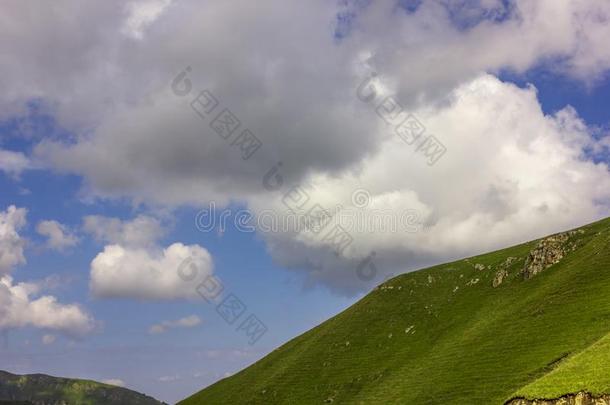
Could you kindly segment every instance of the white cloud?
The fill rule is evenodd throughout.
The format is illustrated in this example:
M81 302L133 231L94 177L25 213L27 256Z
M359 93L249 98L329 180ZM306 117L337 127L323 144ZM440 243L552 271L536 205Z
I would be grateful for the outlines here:
M227 2L180 1L168 8L163 1L133 8L129 17L120 2L101 2L83 9L76 1L55 2L32 14L22 2L8 2L0 19L24 24L0 24L0 45L4 51L0 113L13 115L29 98L38 97L52 104L59 123L75 133L75 139L47 139L36 146L34 154L55 169L84 176L87 191L93 196L130 198L136 203L205 205L208 201L245 203L259 214L266 208L282 209L279 199L260 186L262 175L281 160L285 186L308 182L316 185L312 200L349 205L351 192L355 187L370 189L374 207L406 207L418 210L429 226L420 234L358 233L345 258L336 258L321 241L306 234L277 233L263 235L274 258L287 265L306 269L309 279L344 289L358 288L352 273L344 272L374 249L380 271L402 270L528 238L607 215L608 171L582 153L583 147L599 149L586 126L569 107L552 117L543 116L533 89L519 90L484 74L509 69L521 72L537 66L593 85L610 67L610 48L604 44L610 33L610 3L604 0L515 0L507 11L501 2L489 0L465 8L462 1L425 1L412 14L396 8L396 1L380 0L357 10L350 34L339 42L332 35L338 9L337 2L271 0L255 3L246 0ZM400 142L377 116L355 96L355 89L368 69L379 71L388 94L394 94L449 147L446 156L432 169ZM110 244L98 257L102 273L118 283L121 270L130 281L122 296L137 292L130 274L147 275L140 262L159 267L167 258L155 249L154 225L150 234L126 238L122 223L108 227L116 231L98 231L94 219L89 226L90 232ZM221 108L229 108L264 144L255 157L243 162L236 147L216 135L188 104L203 87L218 96ZM176 97L169 89L169 81L188 64L193 89L188 97ZM156 287L158 277L141 278ZM95 21L83 30L81 21ZM132 38L124 35L127 22ZM112 291L110 283L101 290Z
M53 344L56 340L56 336L51 334L46 334L44 335L43 335L41 340L44 345L49 345Z
M112 297L135 298L144 300L167 299L194 299L198 297L196 289L199 283L212 274L213 268L212 258L207 250L197 245L184 245L180 243L175 243L161 251L156 249L150 250L135 248L128 248L117 245L109 245L91 261L91 274L90 287L93 294L99 297Z
M30 161L23 153L0 149L0 171L3 171L13 176L18 176L25 170L29 169L33 166Z
M13 278L5 275L0 278L0 329L10 329L26 327L30 326L60 332L73 337L80 337L93 331L95 327L94 319L76 304L60 304L54 296L45 295L34 298L39 295L40 287L33 283L23 283L13 284Z
M158 324L152 325L149 330L149 334L158 334L165 333L167 330L177 328L191 328L200 325L202 321L196 314L176 320L170 321L164 321Z
M159 377L158 380L160 382L166 383L167 382L172 382L177 381L181 379L180 375L176 374L177 375L165 376Z
M198 353L198 355L209 359L216 359L221 358L233 361L239 360L243 358L250 358L259 356L259 353L250 350L234 349L219 349L215 350L207 350L202 353Z
M36 230L39 234L48 238L46 245L50 248L59 251L63 251L68 248L77 245L79 241L78 237L71 232L67 227L54 220L45 220L38 223Z
M144 0L142 1L132 1L126 4L126 8L128 15L123 27L123 32L128 35L136 39L142 39L146 28L161 16L167 7L171 4L172 0Z
M187 246L177 242L164 249L157 242L165 233L162 223L158 219L141 214L132 220L128 220L99 216L88 216L84 218L83 230L91 234L99 241L108 243L91 263L91 272L90 287L93 294L99 297L117 297L143 299L192 299L197 297L196 287L205 277L212 274L213 268L212 258L207 250L197 245ZM197 275L189 275L194 267Z
M27 210L10 205L7 210L0 213L0 329L11 329L31 326L63 333L70 336L77 337L90 333L95 327L94 319L76 304L62 304L58 302L56 297L48 295L40 295L41 290L52 287L55 279L50 277L37 283L22 283L13 284L13 278L7 274L12 271L15 266L25 263L23 249L25 242L18 232L26 223ZM48 334L43 337L43 343L48 344L52 343L54 335Z
M23 208L16 208L13 204L4 211L0 211L0 275L3 273L9 273L15 266L26 263L23 251L25 244L25 240L20 236L18 232L26 223L26 217L27 211Z
M378 123L368 119L354 93L364 62L387 77L403 101L411 105L440 100L456 86L477 76L482 72L510 68L522 71L550 59L562 60L551 65L585 80L599 76L610 64L603 55L608 51L596 38L603 38L599 33L610 34L610 25L603 22L610 13L610 5L604 1L584 0L567 2L519 0L506 20L496 24L486 20L465 31L453 25L444 1L424 2L414 14L397 11L395 1L378 1L358 12L351 35L337 45L329 29L338 12L337 4L317 1L302 3L270 0L253 6L248 2L212 3L183 2L167 9L142 42L124 44L122 37L105 38L110 43L94 42L91 46L119 49L105 64L113 67L104 71L116 75L98 82L95 95L82 102L82 108L97 99L108 81L119 86L112 96L122 108L107 112L95 104L104 118L93 134L66 145L44 141L36 151L56 168L85 175L92 192L98 195L129 196L137 200L181 204L213 199L225 202L260 193L260 175L280 159L289 178L297 182L314 170L335 173L356 165L379 148L384 139L377 130ZM257 158L242 163L237 150L219 137L187 105L203 87L209 90L265 143ZM191 80L195 89L183 100L170 93L168 82L186 65L192 66ZM497 9L498 3L485 2L483 11ZM316 61L316 69L310 69L312 59ZM136 77L123 72L138 72ZM82 69L92 68L83 62ZM102 41L93 35L91 41ZM86 84L93 87L95 79Z
M596 141L571 107L550 116L542 115L534 88L521 89L488 75L484 75L454 90L441 107L416 110L416 114L449 150L435 166L428 166L424 157L396 136L384 143L379 152L363 163L356 174L350 171L340 176L311 175L304 190L310 195L307 209L317 203L328 209L341 205L349 208L353 190L364 188L371 193L371 205L355 210L365 217L373 217L383 208L397 215L408 209L415 209L424 225L418 233L399 228L397 232L380 232L376 229L358 229L345 226L355 241L338 257L332 253L330 242L310 232L272 232L263 234L273 256L286 266L306 270L310 283L321 282L343 290L355 290L364 284L355 275L356 265L373 251L377 252L374 261L381 277L385 273L399 272L502 247L596 220L610 213L610 175L607 164L593 164L583 152L602 141ZM250 208L259 215L267 209L287 214L287 210L280 200L281 194L269 194L263 198L251 201ZM379 119L371 110L371 119Z
M150 216L140 215L130 221L123 221L117 218L93 215L84 217L83 223L83 230L92 235L99 241L114 244L131 247L148 247L153 246L158 239L163 236L165 232L159 220Z
M125 387L126 385L124 381L120 379L116 379L112 378L113 379L108 379L102 380L102 384L103 383L110 385L121 387Z

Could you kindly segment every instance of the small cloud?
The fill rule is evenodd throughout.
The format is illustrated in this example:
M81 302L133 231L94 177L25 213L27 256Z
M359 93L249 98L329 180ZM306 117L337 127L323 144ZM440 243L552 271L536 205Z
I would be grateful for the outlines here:
M53 344L56 340L56 336L51 334L44 334L42 338L42 342L44 345L48 345Z
M128 16L125 22L122 30L123 34L139 40L143 39L145 29L159 18L167 8L171 4L172 0L144 0L142 1L135 1L128 3L126 9Z
M24 252L25 240L19 234L20 229L24 227L26 223L27 210L23 208L18 208L11 204L5 211L0 211L0 275L10 273L15 266L26 263Z
M151 334L160 334L165 332L169 329L176 328L191 328L199 325L202 321L196 314L173 321L164 321L158 324L156 324L150 327L149 332Z
M111 244L115 244L131 248L140 248L153 246L157 240L164 236L165 231L161 223L158 219L145 215L140 215L131 220L122 220L118 218L95 215L92 215L83 217L83 231L91 235L98 241Z
M105 379L107 380L102 380L102 384L103 383L110 385L121 387L126 387L125 382L120 379Z
M182 378L178 375L174 375L172 376L163 376L158 378L158 381L166 383L167 382L171 382L176 381L181 379Z
M167 329L166 327L161 324L156 324L152 326L151 326L149 330L149 333L152 334L159 334L164 333Z
M29 159L23 153L0 149L0 170L15 178L18 178L22 171L33 168Z
M38 223L36 230L38 234L48 238L46 245L48 248L62 252L66 249L75 246L80 241L67 227L54 220L45 220Z
M234 349L221 349L217 350L211 349L213 350L207 350L202 353L198 353L199 356L205 357L209 359L215 359L220 358L231 361L240 359L245 358L254 357L258 355L256 352L248 350Z

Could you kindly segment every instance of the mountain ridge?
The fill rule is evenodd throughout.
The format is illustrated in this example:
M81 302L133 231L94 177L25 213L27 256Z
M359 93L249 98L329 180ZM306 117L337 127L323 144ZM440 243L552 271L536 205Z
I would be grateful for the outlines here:
M18 403L40 405L148 405L163 405L164 403L144 394L122 387L115 386L90 380L56 377L41 373L20 375L0 370L0 403Z

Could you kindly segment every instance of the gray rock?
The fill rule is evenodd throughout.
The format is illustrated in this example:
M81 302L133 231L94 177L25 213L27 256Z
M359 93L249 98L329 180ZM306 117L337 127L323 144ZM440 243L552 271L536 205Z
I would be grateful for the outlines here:
M520 398L513 399L505 403L505 405L610 405L610 396L606 395L596 397L588 393L581 392L576 394L568 394L559 398L553 399L535 399L531 400Z
M508 275L508 272L504 269L502 269L497 272L496 273L493 280L492 281L492 288L496 288L501 285L504 280Z
M528 279L543 271L547 268L557 263L562 260L566 253L565 245L568 239L568 233L563 233L551 236L540 241L536 247L530 252L526 260L522 273L525 279Z

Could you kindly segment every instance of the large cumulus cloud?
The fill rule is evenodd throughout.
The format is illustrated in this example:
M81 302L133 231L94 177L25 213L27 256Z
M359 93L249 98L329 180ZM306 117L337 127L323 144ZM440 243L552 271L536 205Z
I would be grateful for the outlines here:
M102 252L97 255L91 263L91 278L90 285L92 293L96 296L106 298L131 298L147 300L195 299L199 298L197 291L198 284L204 281L208 276L212 275L213 263L210 254L203 248L197 245L186 246L180 243L175 243L160 251L125 248L119 245L107 245Z
M102 298L130 298L144 300L160 300L193 299L200 297L197 291L199 284L213 274L213 261L209 251L198 245L187 245L177 242L163 248L158 241L165 233L160 220L147 215L140 215L131 220L125 220L97 215L91 215L84 218L83 229L94 236L98 241L106 243L102 251L95 256L90 265L90 289L94 296Z
M331 254L321 241L306 233L274 232L263 235L273 256L287 266L307 270L310 279L343 289L357 289L353 275L343 272L374 250L379 266L387 271L406 270L435 261L492 248L607 215L608 167L594 164L584 150L604 148L570 107L550 117L542 114L534 89L518 89L489 76L504 68L522 72L539 65L592 85L608 70L610 55L603 42L610 32L610 4L602 0L532 0L463 2L442 0L421 2L418 7L399 7L396 1L350 2L268 0L260 2L135 1L125 5L109 1L84 8L71 1L47 3L35 10L18 2L5 3L5 20L27 20L30 25L1 24L6 57L5 92L0 99L5 111L17 111L29 97L47 101L59 123L72 131L74 139L45 139L36 148L37 157L53 169L82 175L92 196L128 197L138 202L169 205L243 202L257 214L266 209L282 210L281 192L271 193L260 183L268 169L280 161L285 185L313 183L312 200L349 205L353 189L364 188L374 197L368 209L417 210L425 226L420 232L354 232L354 242L342 256ZM432 168L412 153L366 103L355 97L356 86L373 70L379 73L379 94L393 95L448 147L445 156ZM227 107L264 145L249 160L242 160L238 150L209 127L214 115L201 119L188 104L205 88L219 100L218 111ZM191 93L180 97L171 91L171 80L188 65ZM120 256L153 261L130 248ZM50 37L63 39L52 52L46 41ZM96 16L93 24L80 28L90 14ZM338 13L344 26L337 32ZM82 35L72 36L77 26Z
M535 88L521 88L502 82L490 75L484 75L459 87L447 97L447 102L441 108L424 108L414 111L445 144L448 152L431 168L423 156L396 135L384 143L378 153L361 164L357 172L347 171L339 176L311 175L303 185L308 199L306 210L317 204L331 211L335 207L347 207L352 220L341 222L341 211L335 215L334 222L341 223L354 239L339 255L333 254L333 240L312 232L263 232L273 255L285 265L299 269L306 269L312 282L323 282L338 288L358 288L363 284L356 272L358 264L373 251L379 275L402 271L498 248L596 220L610 212L610 174L606 163L593 163L585 151L605 148L604 141L598 141L572 108L568 107L552 115L544 115L537 100ZM284 202L290 187L250 200L253 213L260 215L270 209L282 215L291 215ZM375 224L374 219L388 210L393 213L396 229L383 231L378 225L356 226L354 219L363 217L371 220L356 220L366 224ZM353 190L367 189L369 202L365 208L353 204ZM417 214L412 221L402 221L413 209ZM379 119L372 110L370 119ZM408 227L420 223L414 230ZM325 230L332 229L332 221Z

